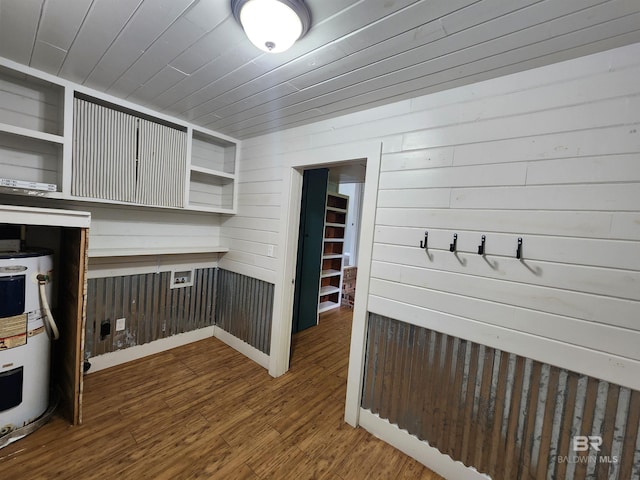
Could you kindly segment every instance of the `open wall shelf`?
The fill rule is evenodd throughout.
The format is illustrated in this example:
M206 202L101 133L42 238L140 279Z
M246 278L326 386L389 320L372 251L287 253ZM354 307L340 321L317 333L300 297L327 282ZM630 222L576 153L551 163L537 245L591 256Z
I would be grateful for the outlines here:
M0 185L5 193L24 193L45 195L62 191L62 183L64 132L64 87L0 65Z
M236 144L193 128L191 138L191 153L189 174L189 182L187 190L187 208L206 211L212 211L222 213L235 213L236 177L235 173L236 167Z

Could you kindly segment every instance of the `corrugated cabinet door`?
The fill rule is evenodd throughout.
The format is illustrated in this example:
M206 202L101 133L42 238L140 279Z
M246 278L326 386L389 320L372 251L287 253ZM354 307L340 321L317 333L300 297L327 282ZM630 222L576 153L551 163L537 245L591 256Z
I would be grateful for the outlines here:
M76 98L74 102L74 128L72 186L71 193L76 196L130 202L135 202L136 180L136 117L131 115Z
M187 132L139 118L139 129L140 133L138 182L135 202L143 204L177 207L183 207L185 194Z

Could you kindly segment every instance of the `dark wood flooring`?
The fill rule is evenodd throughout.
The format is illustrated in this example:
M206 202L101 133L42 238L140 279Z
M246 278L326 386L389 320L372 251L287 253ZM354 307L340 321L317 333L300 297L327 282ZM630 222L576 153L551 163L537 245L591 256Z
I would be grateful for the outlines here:
M83 425L73 427L57 416L35 433L0 450L0 479L197 479L441 479L419 463L361 429L354 429L343 421L351 316L351 309L340 309L321 315L320 325L294 335L290 372L274 380L264 369L213 337L120 366L87 375L85 380Z

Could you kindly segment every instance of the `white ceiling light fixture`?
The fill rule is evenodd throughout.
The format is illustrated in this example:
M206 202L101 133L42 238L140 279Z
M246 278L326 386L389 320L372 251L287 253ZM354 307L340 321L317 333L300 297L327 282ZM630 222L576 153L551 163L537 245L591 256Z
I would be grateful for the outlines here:
M310 11L302 0L231 0L233 16L239 21L250 41L261 50L271 53L279 53L288 49L309 30L311 21Z

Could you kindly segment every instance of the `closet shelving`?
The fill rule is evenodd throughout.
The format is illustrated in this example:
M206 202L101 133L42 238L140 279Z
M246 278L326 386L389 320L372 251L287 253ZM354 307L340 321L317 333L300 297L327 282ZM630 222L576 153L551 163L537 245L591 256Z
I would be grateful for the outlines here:
M328 191L327 196L325 212L322 261L318 305L318 314L341 306L341 288L342 282L344 242L348 204L348 196Z

